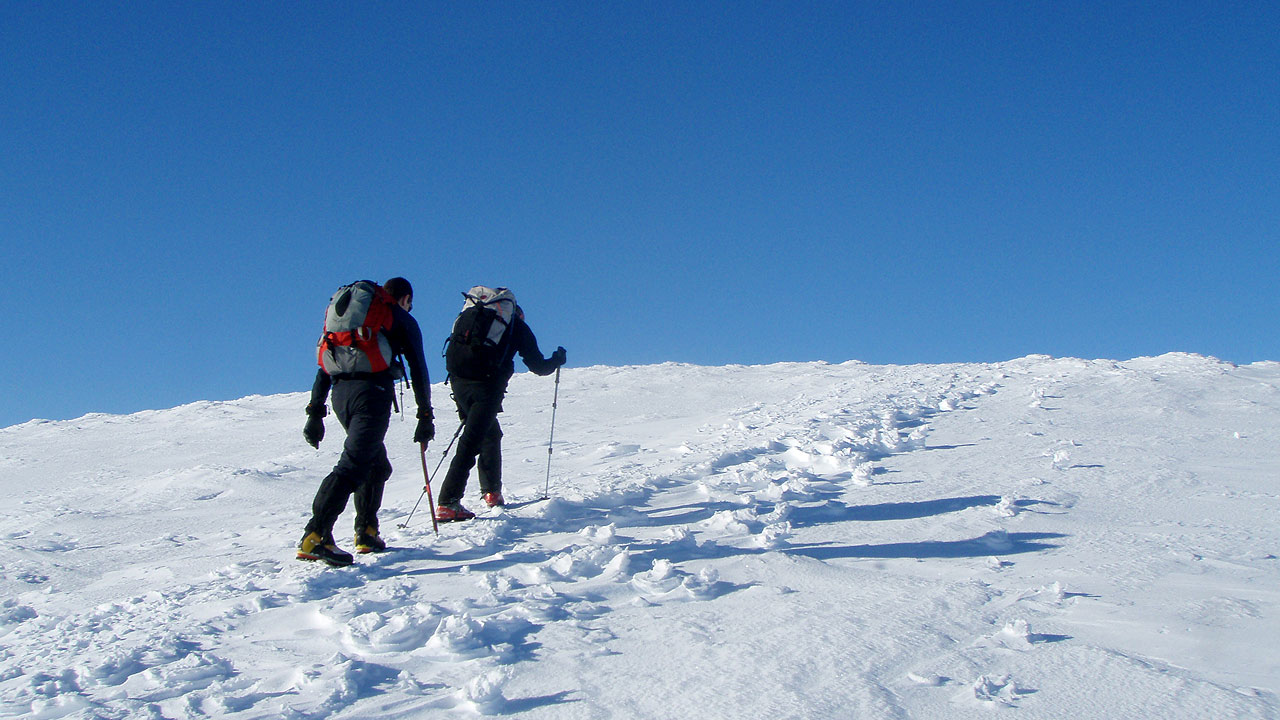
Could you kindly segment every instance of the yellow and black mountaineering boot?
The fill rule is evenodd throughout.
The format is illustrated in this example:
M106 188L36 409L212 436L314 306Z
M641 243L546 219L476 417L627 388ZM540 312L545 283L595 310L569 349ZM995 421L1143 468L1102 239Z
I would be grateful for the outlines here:
M386 543L379 536L378 529L372 526L368 526L362 531L357 531L355 535L355 548L356 552L361 554L384 551L387 547Z
M338 548L333 538L324 538L317 533L311 532L304 536L300 544L296 559L308 561L321 560L331 566L340 567L352 564L353 556Z

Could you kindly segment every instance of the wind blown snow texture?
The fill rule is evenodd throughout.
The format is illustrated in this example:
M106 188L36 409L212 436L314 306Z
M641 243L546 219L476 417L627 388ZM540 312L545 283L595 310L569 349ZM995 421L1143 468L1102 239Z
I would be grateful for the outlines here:
M1280 363L1239 367L1198 356L1172 355L1121 362L1031 357L995 365L889 366L806 364L719 368L679 365L565 370L561 385L550 501L542 501L553 384L523 373L514 379L504 415L508 507L433 534L424 503L407 529L397 529L421 495L421 470L409 423L394 419L388 441L395 467L381 518L394 551L336 570L291 558L316 487L340 451L342 431L331 418L320 452L302 443L304 394L201 403L160 411L0 428L0 536L8 542L0 582L0 716L43 718L389 718L497 715L537 718L894 718L987 717L997 708L1023 718L1275 718L1280 710L1280 566L1276 519L1280 504ZM452 435L447 388L435 387L440 436ZM350 510L340 519L340 543L349 547ZM427 458L433 468L446 442L436 441Z

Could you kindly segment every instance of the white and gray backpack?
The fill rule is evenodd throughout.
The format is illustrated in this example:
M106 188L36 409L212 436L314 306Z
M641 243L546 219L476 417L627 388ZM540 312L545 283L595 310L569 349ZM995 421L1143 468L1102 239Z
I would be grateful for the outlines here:
M447 340L444 355L449 375L470 380L486 380L497 377L508 349L512 326L517 312L515 297L507 288L492 288L484 286L476 286L464 293L464 306L454 323L452 332Z

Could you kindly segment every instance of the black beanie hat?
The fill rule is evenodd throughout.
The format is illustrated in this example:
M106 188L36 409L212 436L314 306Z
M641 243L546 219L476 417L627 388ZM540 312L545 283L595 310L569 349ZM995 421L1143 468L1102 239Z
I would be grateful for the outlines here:
M393 277L384 283L384 288L397 302L407 296L413 295L413 290L409 281L402 277Z

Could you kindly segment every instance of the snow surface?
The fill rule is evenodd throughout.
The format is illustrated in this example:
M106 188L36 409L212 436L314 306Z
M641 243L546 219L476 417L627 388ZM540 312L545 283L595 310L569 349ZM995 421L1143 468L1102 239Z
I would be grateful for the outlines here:
M1032 357L991 365L868 366L862 363L711 367L676 365L565 369L559 393L550 500L542 500L553 384L525 373L514 378L504 414L507 507L433 533L425 501L407 529L398 528L421 495L421 469L409 421L393 420L388 442L395 468L380 517L394 550L337 570L292 559L315 489L340 452L342 430L331 418L319 452L302 443L304 393L203 403L124 416L91 415L65 422L34 421L0 430L0 534L9 544L0 575L0 716L43 718L389 718L503 716L535 718L988 718L1275 718L1280 712L1280 565L1276 518L1280 503L1280 363L1234 366L1205 357L1178 354L1120 362ZM427 456L434 467L454 429L446 387L433 388L441 435ZM351 509L339 519L340 543L350 548Z

